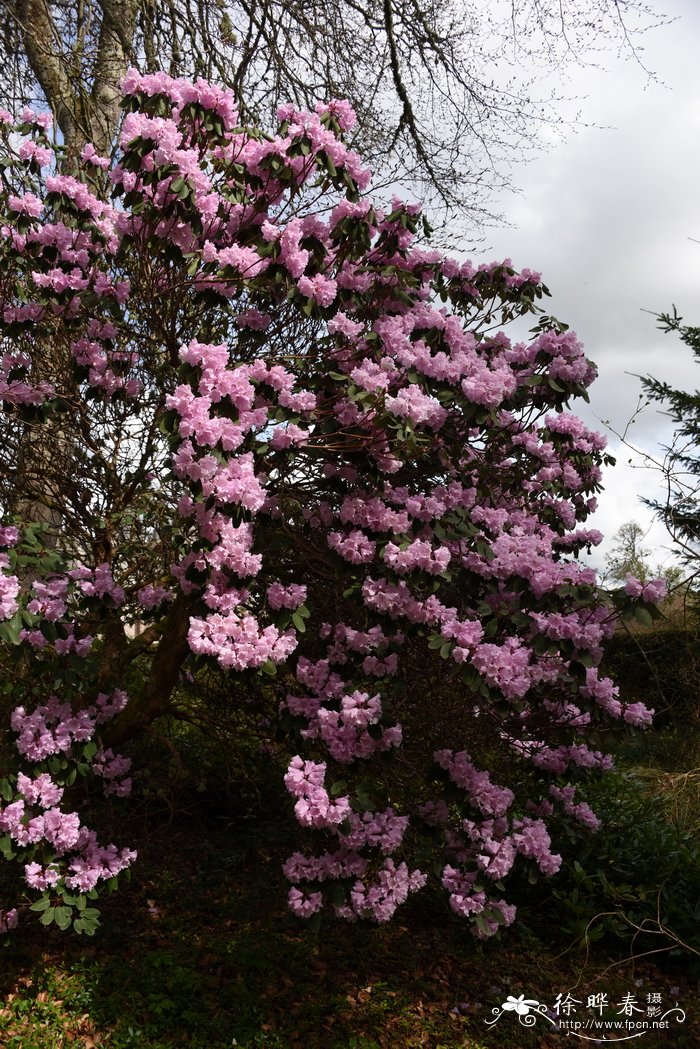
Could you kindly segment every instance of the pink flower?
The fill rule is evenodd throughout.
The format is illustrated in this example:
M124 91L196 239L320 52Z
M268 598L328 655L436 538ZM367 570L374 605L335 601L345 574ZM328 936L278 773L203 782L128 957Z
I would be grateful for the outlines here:
M626 577L624 588L626 594L634 599L642 596L644 585L639 579L628 574Z
M660 578L651 581L644 585L641 596L643 600L652 603L656 603L661 601L667 596L668 586L665 579Z
M323 898L322 893L318 892L310 893L305 893L295 888L290 888L288 896L290 909L298 916L303 918L307 918L320 910L323 902Z
M8 196L8 205L11 211L20 214L24 214L36 218L40 216L44 207L43 203L34 194L27 192L20 197L15 195Z
M305 586L294 584L284 587L278 582L270 585L267 590L267 599L271 608L278 610L283 608L292 609L298 608L306 599L307 590Z
M18 912L16 908L14 908L4 911L0 910L0 932L8 931L17 927L18 923Z

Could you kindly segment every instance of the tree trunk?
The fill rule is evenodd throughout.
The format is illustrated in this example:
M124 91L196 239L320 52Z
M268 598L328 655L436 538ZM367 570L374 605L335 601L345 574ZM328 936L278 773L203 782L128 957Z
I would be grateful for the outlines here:
M116 746L137 735L158 717L166 713L170 707L172 694L180 675L181 668L190 651L187 639L190 619L189 601L185 595L179 594L174 601L152 659L148 677L140 692L130 697L127 707L112 723L108 724L102 734L106 745L111 747Z
M66 161L69 166L76 160L86 142L92 142L99 153L110 154L119 121L119 84L131 61L139 0L100 0L98 7L101 18L96 36L85 37L78 35L74 41L63 39L46 0L17 0L16 13L28 62L53 112L66 148Z

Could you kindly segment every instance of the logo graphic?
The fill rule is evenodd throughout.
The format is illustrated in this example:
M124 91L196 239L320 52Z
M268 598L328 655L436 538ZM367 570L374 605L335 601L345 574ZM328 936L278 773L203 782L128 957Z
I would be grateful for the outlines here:
M656 991L638 996L628 992L617 1003L610 1003L608 993L599 992L587 996L585 1008L581 1012L594 1013L587 1017L579 1016L577 1007L583 1006L583 1000L575 999L569 994L558 994L552 1008L532 998L526 998L524 994L518 996L508 995L505 1001L492 1009L493 1018L483 1021L491 1027L506 1013L513 1013L523 1027L534 1027L541 1018L563 1033L594 1042L620 1042L640 1038L652 1031L671 1031L675 1023L683 1023L687 1016L677 1003L664 1010L662 993Z

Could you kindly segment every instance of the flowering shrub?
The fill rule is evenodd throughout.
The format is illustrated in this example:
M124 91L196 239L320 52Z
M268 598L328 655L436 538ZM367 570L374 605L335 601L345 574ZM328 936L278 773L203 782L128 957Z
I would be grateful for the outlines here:
M428 249L416 239L421 209L396 201L385 210L365 195L370 175L342 140L355 118L346 102L332 102L309 113L282 106L275 135L239 125L233 97L213 86L130 72L123 83L125 118L113 160L86 146L79 171L62 173L49 142L45 115L0 116L4 141L0 281L4 525L0 558L0 634L22 704L11 717L20 756L35 768L6 778L0 815L5 857L20 860L43 921L90 931L93 911L84 902L133 861L129 849L103 848L66 803L78 774L103 780L107 794L128 793L128 763L112 749L173 708L180 680L208 660L252 682L262 677L278 690L281 723L297 742L284 782L309 841L285 864L291 909L307 918L329 905L340 918L385 920L436 871L456 913L468 917L481 937L514 919L503 881L516 863L552 875L560 865L549 831L566 817L594 829L597 817L575 796L578 783L612 763L586 740L598 723L615 718L640 726L652 716L641 704L625 706L596 668L615 617L577 554L601 539L584 526L599 487L605 442L566 409L596 375L574 334L542 315L529 341L513 343L495 324L533 312L546 290L538 274L503 262L475 267ZM406 787L396 749L426 739L433 750ZM628 585L617 603L648 613L657 592ZM450 727L440 713L442 692L458 700L459 715ZM481 766L487 753L504 782Z

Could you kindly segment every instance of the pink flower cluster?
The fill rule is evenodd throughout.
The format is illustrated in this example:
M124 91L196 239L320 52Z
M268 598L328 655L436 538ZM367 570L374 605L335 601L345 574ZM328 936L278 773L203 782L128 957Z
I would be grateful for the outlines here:
M346 665L350 656L359 661L365 674L371 676L391 676L397 668L396 657L390 654L381 659L367 653L386 647L387 640L379 628L373 628L371 633L358 632L338 623L328 648L328 658L314 663L301 656L297 664L297 679L307 690L306 695L287 694L284 706L293 714L307 720L307 726L301 730L302 739L320 739L335 761L348 764L359 758L367 759L377 752L389 750L402 744L402 731L400 725L382 724L383 712L380 695L350 688L341 676L332 670L332 664Z
M667 584L665 580L660 578L645 583L628 573L626 579L624 589L626 594L630 597L635 598L640 598L644 601L655 604L663 600L667 595Z
M18 610L19 606L17 600L18 595L20 591L20 585L16 576L7 574L9 567L9 559L7 554L0 554L0 619L8 619L14 615Z
M104 780L104 794L122 797L131 794L132 782L127 775L131 767L131 759L122 755L114 754L111 748L99 750L94 756L92 762L92 771Z
M402 863L397 866L391 858L387 858L369 883L357 881L350 892L350 904L337 908L338 916L343 917L359 916L382 923L391 920L398 906L404 903L410 894L424 887L428 877L418 869L410 871L406 864Z
M284 873L295 886L304 881L322 882L357 876L346 902L334 904L337 916L352 920L362 916L380 922L389 920L399 905L426 883L426 876L418 870L410 871L405 863L396 864L390 856L400 848L409 821L407 816L399 816L390 808L383 812L366 811L360 814L351 811L348 796L341 796L333 803L325 787L326 764L309 762L295 756L290 765L284 782L291 794L299 799L295 806L295 815L303 826L329 830L338 838L340 845L335 852L309 857L297 852L284 864ZM305 893L295 888L289 894L290 907L299 917L308 917L320 909L323 903L323 894L319 892ZM385 857L374 877L366 878L368 863L361 850L376 849Z
M4 353L0 359L0 398L8 407L29 406L38 406L55 393L55 387L51 382L43 381L31 384L28 380L28 375L31 359L26 355ZM13 315L10 311L8 319Z
M188 105L194 105L204 110L214 112L222 118L224 130L230 130L237 122L238 116L232 92L228 90L219 88L200 79L193 83L185 79L175 79L162 72L147 74L140 74L137 69L131 68L121 82L121 88L126 97L137 95L147 98L162 96L171 101L180 109Z
M242 600L243 592L228 581L233 574L246 583L246 602L253 582L261 567L261 556L252 553L253 529L247 522L233 527L229 518L232 508L241 508L254 516L266 510L265 475L257 473L253 453L238 451L249 434L265 430L274 401L288 411L310 410L315 404L314 394L295 390L295 376L285 368L258 360L249 365L230 366L228 346L191 342L179 351L182 362L197 372L192 385L182 383L166 399L167 408L178 415L177 431L179 439L172 459L175 475L190 485L196 485L201 494L196 502L186 495L180 502L180 513L194 520L208 548L197 558L187 559L173 570L185 592L192 590L191 569L209 575L203 598L211 611L191 619L188 643L195 653L215 657L222 667L238 670L286 661L296 647L296 629L262 623L256 610ZM297 584L271 583L267 589L267 603L273 611L298 608L305 600L306 588ZM282 449L292 445L294 440L277 442L272 445Z
M478 771L473 764L469 755L464 751L456 754L446 749L435 752L434 758L437 764L446 771L452 781L466 792L472 805L485 815L503 816L508 810L515 798L511 789L500 787L492 783L488 772Z
M247 614L240 615L231 612L225 615L214 613L203 619L191 617L188 638L190 647L196 654L212 656L223 668L241 670L251 667L258 667L269 660L275 663L284 663L297 645L292 631L282 633L272 626L261 628L255 617Z
M305 602L307 594L307 588L302 585L292 584L286 587L283 586L279 583L272 583L267 590L267 599L270 607L276 610L285 608L294 610Z
M463 917L478 916L480 920L473 928L476 936L482 939L497 933L500 926L507 926L513 923L516 915L516 908L498 899L490 898L484 890L475 889L476 873L467 873L448 865L443 869L442 884L449 893L450 906L459 915Z
M42 761L51 755L69 752L74 744L87 742L93 737L96 727L114 716L125 707L128 700L126 693L116 689L111 695L99 694L96 704L74 711L69 703L62 703L57 696L51 696L48 702L29 713L22 707L15 708L10 719L11 727L18 736L16 746L22 756L33 762Z
M20 771L15 782L15 799L0 807L0 832L7 834L19 851L19 861L26 861L27 855L40 857L24 863L24 877L28 887L42 892L63 889L84 893L92 891L99 882L112 878L131 865L137 854L131 850L99 845L95 833L82 824L78 813L60 808L65 788L48 772L39 772L29 775ZM76 744L85 744L91 741L97 727L123 709L127 700L126 694L118 690L110 695L100 693L95 704L74 713L69 703L61 703L55 696L30 715L20 706L12 713L11 726L18 735L16 746L20 754L32 763L42 763L48 757L59 754L78 761L87 754L74 756L72 752ZM94 774L106 780L105 793L123 796L129 792L131 784L125 777L131 763L129 759L114 755L112 751L96 751L93 743L92 759L88 758ZM11 928L15 923L16 910L9 912L4 927Z
M350 830L339 835L341 841L347 848L357 851L366 846L378 848L385 854L390 854L396 851L402 843L409 820L408 816L398 816L393 809L389 808L384 812L363 812L362 814L352 813L349 818Z
M164 587L148 584L137 592L137 598L140 605L148 611L161 606L164 601L172 601L175 595Z
M344 821L350 814L350 806L348 797L341 797L336 801L332 801L324 786L326 770L326 764L304 761L299 757L294 757L291 762L284 780L287 790L298 799L295 805L295 815L303 826L324 828L336 826Z
M576 787L570 786L561 788L551 784L548 792L552 798L560 802L565 813L572 816L584 826L591 830L597 830L602 823L586 802L574 802Z

